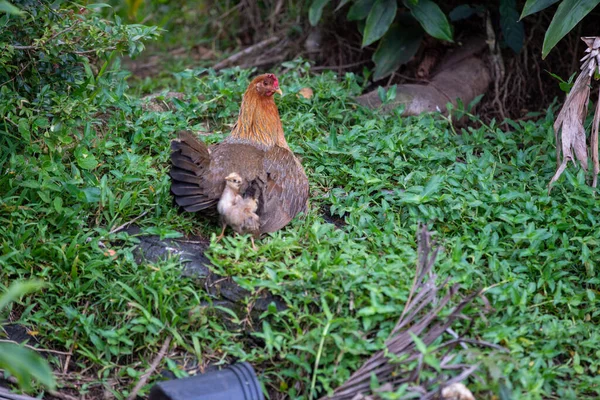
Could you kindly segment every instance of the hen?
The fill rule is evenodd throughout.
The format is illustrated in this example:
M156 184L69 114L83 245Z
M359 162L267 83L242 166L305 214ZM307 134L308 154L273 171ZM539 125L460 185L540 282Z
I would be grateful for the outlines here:
M171 189L177 204L187 211L208 214L213 213L225 189L226 178L233 173L238 173L241 181L238 193L244 198L248 197L246 193L250 187L257 204L256 213L259 218L259 234L276 231L284 227L300 212L306 209L309 191L308 181L302 165L290 149L285 138L277 107L273 98L274 93L281 93L277 78L272 74L263 74L252 80L243 97L238 119L230 135L220 143L208 147L188 132L179 132L178 139L171 142Z
M217 242L221 240L224 235L227 224L236 232L240 234L252 233L251 239L253 250L257 249L254 242L254 237L258 235L260 227L260 220L256 212L258 205L257 199L252 196L243 198L239 193L243 180L235 171L225 178L226 184L217 206L217 210L221 216L222 229L221 234L217 237Z

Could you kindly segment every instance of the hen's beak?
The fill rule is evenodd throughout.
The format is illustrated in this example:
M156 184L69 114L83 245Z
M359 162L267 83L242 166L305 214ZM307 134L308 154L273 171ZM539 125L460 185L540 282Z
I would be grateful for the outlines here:
M281 96L283 96L283 93L281 89L280 88L276 88L278 89L274 91L279 94Z

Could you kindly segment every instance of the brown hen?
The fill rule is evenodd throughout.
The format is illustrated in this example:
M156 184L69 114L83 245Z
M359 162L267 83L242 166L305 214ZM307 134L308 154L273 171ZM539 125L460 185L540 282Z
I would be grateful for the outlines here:
M178 139L171 142L171 173L172 183L171 190L175 197L176 203L187 211L213 214L224 190L226 179L231 173L238 173L242 182L238 193L244 198L251 197L257 200L256 212L260 221L259 233L274 232L284 227L300 212L306 210L309 189L307 177L301 164L289 148L285 138L277 107L273 98L274 93L281 93L277 78L272 74L265 74L257 77L250 83L243 97L238 119L230 135L220 143L208 147L189 132L179 132Z

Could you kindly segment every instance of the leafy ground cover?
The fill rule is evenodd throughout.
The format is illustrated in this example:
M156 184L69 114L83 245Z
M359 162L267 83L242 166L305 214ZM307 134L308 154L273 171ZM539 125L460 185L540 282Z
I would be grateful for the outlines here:
M25 103L11 108L18 99L2 97L0 164L0 283L33 277L46 281L46 288L12 308L11 318L27 325L44 346L73 353L66 374L58 373L59 382L89 394L108 389L118 398L126 397L168 336L179 349L197 356L204 363L242 359L258 366L261 380L274 398L308 399L338 386L371 354L380 348L406 302L416 259L415 235L418 223L426 222L444 248L436 267L441 280L448 277L468 291L483 289L493 310L481 316L473 308L474 323L456 327L456 331L507 347L509 354L476 352L465 356L482 362L481 379L467 383L483 397L500 396L517 399L595 398L599 395L598 304L596 199L581 174L568 171L549 197L546 185L555 168L551 110L537 121L508 122L509 130L496 124L458 130L450 120L434 115L403 119L398 112L384 115L357 107L350 98L361 91L361 76L310 75L305 63L284 64L288 71L279 77L286 95L277 100L289 143L302 158L311 182L311 205L307 215L260 242L259 252L250 251L248 237L228 237L207 251L215 270L259 294L265 289L282 297L288 307L285 311L268 310L258 320L230 314L228 320L194 279L180 277L181 266L175 258L158 263L135 263L133 252L137 238L110 230L137 217L143 233L171 237L194 233L213 238L218 229L192 215L178 213L170 199L168 171L169 142L181 128L205 133L205 141L217 142L229 131L252 71L231 69L217 74L204 70L189 70L174 74L167 89L186 93L183 99L164 100L174 106L170 112L144 110L140 93L158 88L150 81L130 90L118 63L95 82L94 97L85 103L86 110L63 129ZM163 365L181 377L179 352L169 352ZM312 99L299 98L294 94L306 85L316 92ZM322 209L346 222L338 227L323 219ZM64 108L83 99L62 99ZM63 371L63 361L54 360L56 371ZM32 127L28 138L17 128ZM319 346L325 349L315 364ZM401 398L401 391L386 398Z

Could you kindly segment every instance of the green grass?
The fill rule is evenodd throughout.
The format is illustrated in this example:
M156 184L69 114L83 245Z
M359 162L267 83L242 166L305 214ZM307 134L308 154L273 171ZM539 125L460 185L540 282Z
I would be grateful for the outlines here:
M485 294L493 309L485 315L476 313L484 303L480 301L469 312L476 322L456 326L457 332L505 346L509 354L470 351L466 360L482 359L481 380L470 380L467 385L485 399L505 385L514 399L595 398L600 394L598 335L598 208L594 193L571 166L549 197L546 185L555 169L551 112L539 121L511 122L507 133L497 125L456 131L449 121L435 115L404 119L397 113L383 115L357 107L350 98L360 92L362 79L349 74L339 80L331 73L310 77L304 65L297 63L279 79L286 96L277 99L288 141L302 158L312 186L309 213L259 243L259 252L249 251L248 237L228 237L207 251L216 272L230 276L253 292L248 308L264 289L281 296L289 308L281 312L272 307L249 326L244 313L226 322L202 287L181 275L177 260L137 264L132 253L137 239L124 233L108 234L111 229L146 212L138 222L144 232L170 237L199 232L213 238L218 228L174 209L169 191L168 163L169 143L178 129L209 130L208 142L217 142L230 130L251 71L228 70L219 75L184 70L168 82L168 89L185 92L185 101L173 100L175 110L162 113L144 111L135 92L151 88L126 89L118 71L102 77L88 116L69 122L69 129L54 129L41 121L31 140L23 139L9 121L0 122L9 134L0 141L0 282L4 285L21 278L38 278L47 282L44 291L25 299L14 311L41 339L44 346L75 353L70 365L73 379L82 373L86 378L82 393L101 387L112 390L118 398L126 397L168 335L172 336L180 354L162 364L182 376L175 364L185 351L206 361L248 360L258 367L264 387L295 399L308 399L314 373L318 394L339 386L367 357L379 349L398 318L412 284L416 255L415 233L419 222L426 223L444 249L435 267L440 281L449 278L468 291L488 288ZM322 208L348 223L339 229L322 219ZM316 92L312 100L298 99L294 93L308 85ZM324 349L316 372L315 357L320 344ZM98 245L100 241L117 253L113 256Z

